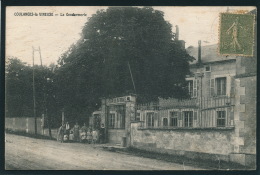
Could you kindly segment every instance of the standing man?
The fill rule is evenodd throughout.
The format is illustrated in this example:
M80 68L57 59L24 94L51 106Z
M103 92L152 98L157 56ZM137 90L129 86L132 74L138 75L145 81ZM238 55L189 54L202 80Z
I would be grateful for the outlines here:
M57 141L60 141L62 143L64 138L65 130L65 125L64 124L59 128L58 132Z
M70 126L68 122L67 121L65 126L66 132L67 135L69 135L70 131L69 133L70 129Z

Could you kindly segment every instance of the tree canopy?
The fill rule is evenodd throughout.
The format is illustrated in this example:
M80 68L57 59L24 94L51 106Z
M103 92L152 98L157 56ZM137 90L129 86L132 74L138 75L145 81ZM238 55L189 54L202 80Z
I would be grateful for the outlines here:
M15 57L10 57L7 59L6 68L6 117L34 117L33 111L34 107L33 104L33 68ZM53 126L58 127L54 125L60 123L61 117L57 117L58 113L58 108L55 96L55 91L54 86L46 79L53 79L54 73L49 67L43 66L35 66L35 87L36 91L35 95L36 103L36 116L39 117L43 114L46 114L46 109L48 109L48 114L51 118Z
M65 107L78 113L90 110L94 110L102 97L111 97L127 95L131 93L137 94L137 98L139 102L144 102L156 100L159 96L163 98L174 97L179 98L187 96L187 92L185 79L185 75L189 74L189 66L188 61L193 60L180 45L178 41L174 40L175 36L170 23L164 20L164 13L149 7L140 8L136 7L110 7L106 10L100 10L87 20L82 30L81 38L77 43L71 46L69 50L62 55L59 60L59 68L56 75L57 82L60 86L59 95L61 102Z
M132 93L136 94L138 103L154 101L159 97L164 98L174 97L179 98L187 97L187 91L185 77L189 72L189 61L193 59L186 52L177 39L172 31L172 26L164 18L163 12L147 7L142 8L136 7L109 7L108 9L99 11L87 20L82 30L81 37L78 41L69 48L69 50L62 54L58 62L58 66L52 65L48 67L35 66L35 74L36 96L38 116L46 109L51 111L52 118L60 118L59 111L65 110L67 120L79 120L85 117L100 107L100 99L128 95ZM22 116L32 116L33 107L32 86L32 67L28 66L16 58L11 58L7 64L6 93L8 115L13 117ZM46 77L50 77L53 81L52 83L46 83ZM48 100L44 97L48 93ZM46 107L43 105L50 105Z

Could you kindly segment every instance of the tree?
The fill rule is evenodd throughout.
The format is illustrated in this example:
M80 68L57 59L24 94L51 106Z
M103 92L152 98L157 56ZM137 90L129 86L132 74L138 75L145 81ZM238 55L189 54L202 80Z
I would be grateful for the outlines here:
M6 73L6 116L9 117L13 117L32 116L33 118L33 110L32 91L32 86L30 82L32 81L32 76L28 76L28 75L32 75L32 71L26 66L26 63L24 63L18 59L13 57L12 57L7 60Z
M15 57L10 57L7 59L6 70L6 117L34 117L33 110L33 82L32 77L33 71L32 67L28 65L24 62ZM55 91L51 83L47 83L47 78L51 78L55 75L48 67L44 66L35 66L35 84L36 94L35 92L36 100L36 116L39 117L43 114L46 114L46 109L48 109L49 118L54 120L58 120L56 116L57 116L57 111L56 102L54 97ZM58 122L50 122L49 127L58 127L54 124Z
M64 107L79 111L84 112L83 108L93 110L101 97L111 97L127 95L130 93L135 93L139 102L144 102L156 100L160 97L164 98L173 97L181 98L188 95L185 86L185 75L189 74L189 66L188 61L193 60L178 43L178 41L174 41L174 34L172 31L172 27L164 18L163 12L147 7L142 8L132 7L110 7L106 10L100 10L90 18L83 28L81 35L81 39L75 44L71 46L69 50L63 54L59 60L59 69L56 77L62 87L59 94Z

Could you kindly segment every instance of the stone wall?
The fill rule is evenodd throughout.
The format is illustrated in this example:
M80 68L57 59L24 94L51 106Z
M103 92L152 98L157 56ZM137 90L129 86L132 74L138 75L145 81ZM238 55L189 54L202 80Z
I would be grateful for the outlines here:
M35 132L35 119L33 118L27 118L24 117L20 118L5 118L5 128L11 130L20 132L24 132L32 134L36 133ZM42 126L42 120L41 118L37 118L37 132L38 134L42 134L43 133Z
M235 82L235 90L236 94L235 99L234 120L235 128L235 137L234 154L231 155L230 159L245 165L256 166L256 105L257 82L257 58L256 51L253 57L238 57L236 65L237 72Z
M245 77L237 78L236 81L236 101L234 113L235 136L234 149L234 154L231 155L231 160L238 162L244 165L248 165L253 166L256 164L256 76Z
M51 129L52 138L53 138L57 139L58 131L59 128L55 129ZM46 127L43 131L43 135L45 136L49 136L49 129L47 128Z
M121 144L122 140L122 137L125 137L126 135L125 129L108 129L108 137L109 143L116 144Z
M22 117L24 118L5 118L5 129L11 130L15 132L21 132L31 134L35 134L35 130L34 126L35 122L34 118L28 118ZM37 134L42 135L49 136L49 132L48 128L44 128L43 130L42 124L42 120L41 118L37 118ZM51 129L52 135L52 137L56 139L57 137L58 128L56 129Z
M245 87L245 95L240 97L240 103L241 105L245 105L245 110L244 112L240 112L240 117L244 122L244 129L239 133L244 136L244 146L240 148L241 150L239 151L249 154L256 154L256 104L256 76L252 77L248 77L242 78L240 80L240 86Z
M131 123L131 146L136 148L145 150L178 155L184 155L193 158L213 159L216 160L220 159L221 160L229 161L229 154L233 152L234 148L233 146L234 138L234 129L230 128L226 129L211 129L207 128L191 129L180 129L182 128L174 129L139 129L138 127L141 123Z

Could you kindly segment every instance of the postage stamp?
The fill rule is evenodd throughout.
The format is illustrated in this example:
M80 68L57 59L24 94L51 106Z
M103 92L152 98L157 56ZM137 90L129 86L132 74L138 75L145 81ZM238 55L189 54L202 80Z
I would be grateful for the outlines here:
M254 15L246 14L221 13L220 15L219 40L219 53L222 55L227 55L248 56L252 56L253 54L254 37L253 32L254 34Z

